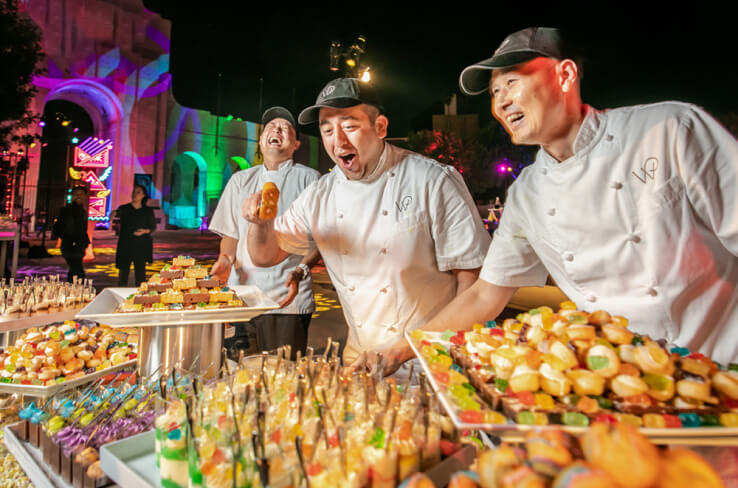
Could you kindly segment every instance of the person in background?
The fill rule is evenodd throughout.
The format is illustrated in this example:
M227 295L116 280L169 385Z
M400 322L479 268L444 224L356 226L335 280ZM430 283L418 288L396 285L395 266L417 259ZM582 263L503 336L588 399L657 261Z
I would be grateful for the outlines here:
M88 215L88 189L83 186L75 186L72 191L70 203L63 207L54 228L54 232L61 241L61 253L69 268L67 281L72 282L75 276L81 279L85 279L85 273L82 263L86 247L91 243L87 233Z
M148 195L145 188L138 184L134 184L130 203L122 205L116 210L120 223L120 230L116 253L116 266L119 270L118 286L124 287L128 286L130 267L133 262L135 273L135 283L137 287L146 280L146 264L153 262L153 241L151 235L156 227L153 209L147 206Z

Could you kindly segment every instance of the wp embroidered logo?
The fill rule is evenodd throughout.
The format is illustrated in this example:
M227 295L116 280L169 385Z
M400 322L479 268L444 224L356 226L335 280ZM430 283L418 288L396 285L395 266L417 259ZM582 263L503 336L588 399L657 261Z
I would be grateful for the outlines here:
M645 160L637 171L632 171L632 174L640 181L645 184L646 184L649 179L654 181L656 172L659 166L659 162L657 158L653 157L649 157L649 158Z

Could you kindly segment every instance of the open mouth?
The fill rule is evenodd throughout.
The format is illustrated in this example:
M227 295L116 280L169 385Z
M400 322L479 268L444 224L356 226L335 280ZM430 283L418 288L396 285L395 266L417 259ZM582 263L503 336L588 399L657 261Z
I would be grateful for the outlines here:
M509 126L513 127L519 125L523 118L524 118L524 114L521 112L517 112L512 114L511 114L506 117L506 120Z
M356 154L352 153L347 153L349 154L340 155L338 159L342 162L343 166L348 168L352 165L355 160L356 156Z

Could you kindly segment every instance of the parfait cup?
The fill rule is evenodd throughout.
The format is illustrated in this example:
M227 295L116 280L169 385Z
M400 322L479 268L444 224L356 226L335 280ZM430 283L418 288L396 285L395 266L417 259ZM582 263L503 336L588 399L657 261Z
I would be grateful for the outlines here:
M157 397L155 428L155 444L156 462L159 468L162 485L173 488L187 488L189 484L189 459L187 446L190 435L184 400L176 398L169 400L165 400Z

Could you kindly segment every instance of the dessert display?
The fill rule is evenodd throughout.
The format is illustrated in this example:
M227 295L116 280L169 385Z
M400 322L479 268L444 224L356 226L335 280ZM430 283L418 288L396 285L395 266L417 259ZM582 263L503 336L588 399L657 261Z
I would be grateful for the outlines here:
M21 283L7 282L4 277L0 283L0 316L27 316L40 311L57 311L69 307L77 307L92 300L95 296L96 292L92 285L92 281L87 279L79 280L75 275L73 283L62 282L58 274L50 277L32 278L26 277Z
M662 343L629 331L626 317L610 316L605 310L588 313L577 309L573 302L563 302L558 313L547 307L540 307L499 324L475 325L472 331L435 335L418 331L410 332L410 338L433 374L435 381L455 406L463 422L474 424L504 424L511 420L518 424L539 425L558 424L583 428L595 420L611 423L623 422L646 428L669 428L709 426L737 427L738 420L738 365L721 366L703 355L678 347L667 349Z
M21 385L49 386L71 380L127 362L137 357L138 337L138 328L113 328L92 322L79 322L70 320L56 325L27 329L23 335L4 351L0 351L0 382Z
M272 182L266 182L263 187L261 199L259 204L258 213L260 219L272 219L277 216L279 195L280 193L276 185Z
M334 346L331 353L315 357L311 352L294 362L288 361L289 349L280 349L276 356L263 356L259 365L246 364L217 381L204 385L193 382L194 395L188 396L175 389L167 394L155 423L157 460L162 481L168 486L264 486L277 487L298 486L307 479L310 487L394 487L402 480L441 461L444 437L451 435L452 427L449 420L438 412L436 402L424 385L417 389L380 377L381 366L372 373L355 373L341 366Z
M195 263L195 259L187 256L179 256L170 263L164 266L160 273L155 274L146 282L142 283L136 291L119 304L115 312L136 312L179 311L186 310L213 310L245 306L244 302L228 286L222 286L219 280L211 275L206 267Z

